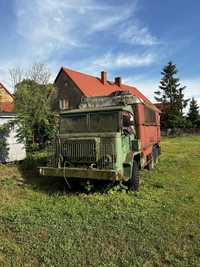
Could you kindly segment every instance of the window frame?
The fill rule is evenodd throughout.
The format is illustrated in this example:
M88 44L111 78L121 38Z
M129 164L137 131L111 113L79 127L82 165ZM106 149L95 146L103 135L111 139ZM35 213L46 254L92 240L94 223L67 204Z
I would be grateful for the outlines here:
M155 111L152 109L146 106L144 106L144 125L157 125L157 122L156 111Z

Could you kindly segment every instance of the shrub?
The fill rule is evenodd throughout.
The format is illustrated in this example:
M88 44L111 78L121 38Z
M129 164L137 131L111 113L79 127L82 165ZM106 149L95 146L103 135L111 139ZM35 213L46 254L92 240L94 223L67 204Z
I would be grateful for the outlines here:
M45 150L41 150L43 151L38 151L31 153L28 154L26 159L25 159L23 163L23 167L28 170L33 170L34 172L37 168L37 167L46 165L47 164L48 156L48 152Z

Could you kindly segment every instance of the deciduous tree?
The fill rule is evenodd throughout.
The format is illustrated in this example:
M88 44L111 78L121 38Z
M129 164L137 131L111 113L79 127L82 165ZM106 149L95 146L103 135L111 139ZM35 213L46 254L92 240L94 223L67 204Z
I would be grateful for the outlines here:
M18 136L20 140L25 140L26 144L27 151L36 150L43 147L48 140L50 140L56 129L55 126L55 114L51 110L50 100L49 95L55 87L51 84L39 84L32 80L25 80L16 85L15 100L15 110L17 113L17 120L19 129L18 132Z
M26 69L24 69L20 67L16 67L9 70L10 78L13 88L15 88L17 84L21 83L24 80L30 80L34 81L39 84L48 84L50 80L51 74L49 69L46 64L40 63L34 63L30 68Z

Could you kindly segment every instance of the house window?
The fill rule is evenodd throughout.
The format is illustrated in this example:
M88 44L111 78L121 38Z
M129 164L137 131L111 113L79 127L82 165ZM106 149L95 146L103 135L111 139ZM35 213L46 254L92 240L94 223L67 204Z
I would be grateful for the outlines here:
M64 84L65 87L68 87L68 81L65 81Z
M69 108L69 101L66 99L61 99L59 100L59 104L60 110L70 109Z

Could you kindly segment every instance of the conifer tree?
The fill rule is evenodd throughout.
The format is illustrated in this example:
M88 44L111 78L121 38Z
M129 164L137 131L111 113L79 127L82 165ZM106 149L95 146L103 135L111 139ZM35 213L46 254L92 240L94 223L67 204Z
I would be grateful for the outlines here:
M199 107L196 100L193 97L190 103L190 106L187 118L191 124L192 127L195 128L199 126L200 128L200 120Z
M165 108L164 109L161 115L161 126L165 128L170 128L183 127L185 123L183 112L184 109L187 105L188 100L184 99L184 91L186 87L181 85L179 81L179 78L175 77L178 71L176 65L171 62L169 62L163 69L161 73L162 77L163 76L160 82L159 91L158 89L155 93L155 98L157 102L162 103Z

